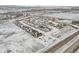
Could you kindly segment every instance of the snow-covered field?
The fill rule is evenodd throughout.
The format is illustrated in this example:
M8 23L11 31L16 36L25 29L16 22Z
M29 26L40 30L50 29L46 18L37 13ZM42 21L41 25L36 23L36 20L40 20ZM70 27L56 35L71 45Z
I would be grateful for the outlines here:
M60 18L73 20L78 21L79 21L79 14L69 13L50 13L52 14L47 14L44 16L51 16Z
M41 43L37 41L39 40L37 40L28 33L23 31L23 30L18 27L12 23L11 23L7 21L3 21L3 22L4 23L0 22L0 52L9 52L7 53L12 52L35 52L42 48L44 48L44 45Z

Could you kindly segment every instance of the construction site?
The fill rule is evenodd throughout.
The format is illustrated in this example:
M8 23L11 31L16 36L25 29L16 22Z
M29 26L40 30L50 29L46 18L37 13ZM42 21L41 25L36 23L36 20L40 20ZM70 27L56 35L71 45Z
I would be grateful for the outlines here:
M49 6L50 7L45 6L41 7L26 7L28 6L24 7L16 6L12 8L13 7L1 6L0 7L0 53L79 53L79 7L72 7L74 6L69 7L63 6L64 7L60 6L59 7L55 6L57 7L53 6L51 7ZM8 9L9 7L9 11Z

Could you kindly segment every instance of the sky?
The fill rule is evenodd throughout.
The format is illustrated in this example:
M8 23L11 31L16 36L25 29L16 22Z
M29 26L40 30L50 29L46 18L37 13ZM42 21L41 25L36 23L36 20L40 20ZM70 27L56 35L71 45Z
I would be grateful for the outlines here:
M29 5L34 6L34 5L37 6L35 5L42 6L65 6L63 5L68 6L79 6L79 0L0 0L0 5L22 5L31 6Z

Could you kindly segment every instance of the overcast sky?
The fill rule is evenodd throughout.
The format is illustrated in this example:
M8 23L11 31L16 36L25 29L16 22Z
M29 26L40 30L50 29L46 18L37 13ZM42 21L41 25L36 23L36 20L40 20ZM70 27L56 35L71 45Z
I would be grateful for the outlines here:
M26 6L30 5L33 6L31 5L36 5L49 6L53 6L60 5L64 5L69 6L67 5L72 6L79 6L79 0L0 0L0 5L28 5Z

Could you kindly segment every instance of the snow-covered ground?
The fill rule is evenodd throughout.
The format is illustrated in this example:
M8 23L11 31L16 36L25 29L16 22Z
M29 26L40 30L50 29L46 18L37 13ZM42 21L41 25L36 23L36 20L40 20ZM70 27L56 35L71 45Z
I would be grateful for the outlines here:
M44 16L51 16L60 18L73 20L78 21L79 21L79 14L69 13L50 13L52 14L47 14Z
M35 52L42 48L44 48L44 45L37 40L28 33L24 31L12 23L6 22L5 21L2 23L0 23L0 52L9 52L7 53L12 52Z
M54 26L55 27L48 25L52 30L50 30L46 32L45 31L44 34L41 36L36 38L34 37L29 33L23 30L13 23L14 21L19 20L23 20L24 18L23 16L18 18L14 19L9 20L11 19L1 20L0 21L0 53L2 52L6 53L6 52L8 53L13 52L13 53L17 52L20 53L37 52L44 48L49 46L53 44L57 41L60 40L60 41L69 36L73 33L77 31L78 30L74 28L69 25L73 20L79 21L79 13L72 13L75 11L71 12L68 13L67 11L66 13L61 11L57 11L57 10L52 11L52 14L49 10L49 14L47 11L45 14L41 14L45 11L43 10L41 10L43 12L39 12L39 11L35 13L35 12L28 12L33 15L33 14L36 15L41 16L39 15L48 16L57 17L57 21L58 19L58 18L62 19L61 18L64 20L64 19L68 21L63 21L62 20L60 21L60 20L57 22L62 22L61 21L63 22L62 23L68 22L70 20L72 21L68 23L68 27L64 27L62 30L62 31L58 28ZM36 21L38 25L39 25L42 20L43 22L43 18L39 17L41 18L37 18L35 19L33 16L32 20L34 18L34 20L36 20L39 19L38 23L37 21ZM10 11L8 12L12 12L12 10L8 11L10 10L7 10L3 11L5 10L0 10L1 13L4 13ZM23 12L23 10L26 11L26 9L20 9L19 11L17 10L18 12L22 10ZM33 29L38 30L39 33L38 27ZM27 25L32 28L34 27L33 26L29 26L29 24ZM34 21L31 21L35 24L34 26L36 25ZM40 31L41 32L43 32L43 31L45 29L41 30ZM41 9L39 8L36 10L40 10ZM16 9L14 10L13 8L13 11L16 11ZM27 17L26 14L24 16ZM56 24L55 22L52 23ZM1 18L3 16L2 14ZM48 18L44 19L45 20ZM46 9L48 9L47 7ZM31 9L29 10L31 11ZM26 25L25 23L24 25Z

